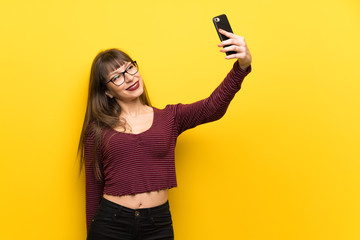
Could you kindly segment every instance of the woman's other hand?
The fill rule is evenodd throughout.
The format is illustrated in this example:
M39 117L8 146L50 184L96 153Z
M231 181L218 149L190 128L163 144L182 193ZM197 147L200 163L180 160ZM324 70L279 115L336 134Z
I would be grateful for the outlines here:
M223 47L226 45L230 45L222 49L219 51L224 52L233 51L237 53L233 54L226 56L226 59L238 59L238 62L240 66L243 70L246 70L250 65L252 61L252 58L249 50L245 41L244 37L242 37L226 31L222 29L219 29L219 32L224 35L230 38L226 40L221 42L218 46L219 47Z

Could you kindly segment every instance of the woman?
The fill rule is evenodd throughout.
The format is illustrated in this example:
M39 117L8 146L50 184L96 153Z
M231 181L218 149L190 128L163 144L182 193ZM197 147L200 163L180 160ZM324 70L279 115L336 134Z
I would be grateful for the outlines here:
M218 47L230 46L220 49L221 52L235 51L236 54L229 55L225 59L237 59L229 73L224 80L208 98L191 104L185 104L167 105L163 110L151 106L137 63L121 50L111 49L99 53L93 62L91 71L87 109L79 145L79 152L81 156L80 170L85 163L86 185L86 207L88 239L174 239L171 215L168 200L168 189L177 186L175 171L174 151L177 137L184 131L204 123L217 120L223 116L231 100L239 89L244 78L251 70L251 56L246 44L244 38L220 29L221 34L226 35L229 39L220 43Z

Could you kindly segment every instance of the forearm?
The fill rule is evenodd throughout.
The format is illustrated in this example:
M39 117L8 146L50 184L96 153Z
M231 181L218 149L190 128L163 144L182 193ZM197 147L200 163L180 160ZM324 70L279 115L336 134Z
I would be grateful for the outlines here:
M209 97L200 101L190 104L178 104L176 107L176 122L179 133L183 132L187 129L192 128L198 125L220 119L224 115L226 111L228 106L235 95L237 91L238 92L245 77L251 70L251 65L245 71L235 62L232 69L221 83L212 93Z

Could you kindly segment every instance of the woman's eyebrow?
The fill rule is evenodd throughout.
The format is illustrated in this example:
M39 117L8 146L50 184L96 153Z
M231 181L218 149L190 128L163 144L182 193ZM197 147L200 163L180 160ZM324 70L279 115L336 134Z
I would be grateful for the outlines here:
M110 79L111 78L114 76L114 75L119 73L118 70L118 69L114 71L109 73L108 75Z
M118 73L116 69L114 72L109 73L109 77L110 77Z
M115 74L119 73L118 69L119 71L119 68L120 68L125 65L125 64L121 66L120 67L114 71L109 73L109 76L113 76L111 75ZM127 64L125 68L125 70L128 68L131 63L131 62ZM119 72L121 73L123 73L123 72Z

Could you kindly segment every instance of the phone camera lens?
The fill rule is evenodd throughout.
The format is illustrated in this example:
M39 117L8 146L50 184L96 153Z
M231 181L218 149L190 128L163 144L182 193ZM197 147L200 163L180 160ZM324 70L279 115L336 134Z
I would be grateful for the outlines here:
M215 18L215 22L220 22L220 19L219 18Z

